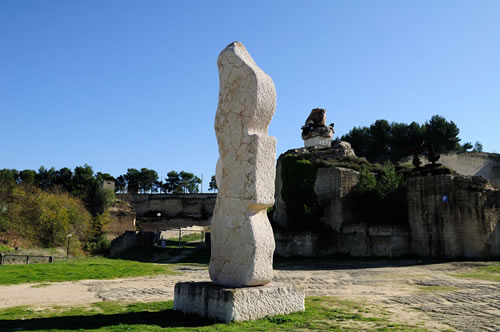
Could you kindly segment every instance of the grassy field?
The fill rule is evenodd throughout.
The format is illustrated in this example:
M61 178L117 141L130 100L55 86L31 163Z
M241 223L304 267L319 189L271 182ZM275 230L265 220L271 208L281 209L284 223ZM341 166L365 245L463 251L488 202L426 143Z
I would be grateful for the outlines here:
M198 245L202 243L202 236L200 232L196 232L194 233L186 234L182 234L181 239L181 246L184 248L194 248L198 246ZM174 237L166 239L166 247L169 248L178 248L179 244L179 238L177 237Z
M483 266L474 268L469 272L462 273L454 275L457 277L466 278L471 278L484 280L500 282L500 263L494 263L491 265Z
M24 330L35 331L62 331L66 328L79 328L79 331L231 331L286 331L290 330L317 331L427 331L422 327L391 322L389 314L382 309L362 303L343 300L333 297L308 297L306 301L306 312L270 317L254 321L224 324L218 324L212 321L184 315L173 310L173 302L133 303L126 304L114 302L101 302L86 306L80 306L68 308L57 307L41 310L25 307L17 307L0 310L0 331L20 331Z
M134 248L127 250L120 254L120 258L134 261L154 263L172 263L188 265L200 265L207 266L210 259L210 249L196 249L192 247L186 246L179 250L176 244L174 247L161 248L157 247L153 248Z
M171 265L150 263L116 259L100 258L94 257L46 264L12 265L0 266L0 285L18 284L32 282L49 282L70 281L88 279L108 279L124 277L164 274L175 274Z
M18 248L17 250L11 247L3 245L0 245L0 253L13 254L18 255L47 256L66 257L66 248Z

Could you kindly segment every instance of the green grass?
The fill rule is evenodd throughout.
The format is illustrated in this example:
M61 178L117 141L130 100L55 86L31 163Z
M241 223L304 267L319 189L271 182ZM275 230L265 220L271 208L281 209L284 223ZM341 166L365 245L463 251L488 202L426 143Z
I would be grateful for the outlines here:
M14 249L8 246L4 245L0 245L0 253L4 253L13 251Z
M171 265L164 265L127 260L100 258L86 258L82 259L66 261L49 264L7 265L0 267L0 285L16 284L34 282L49 282L70 281L86 279L108 279L124 277L164 274L175 274L172 269Z
M66 248L40 248L34 247L32 248L18 248L18 250L13 250L12 247L10 251L12 254L21 255L42 256L49 256L66 257Z
M491 281L500 282L500 263L496 263L486 266L482 266L474 268L467 272L456 274L453 276L464 278L471 278Z
M64 308L59 306L41 310L37 310L27 307L17 307L0 310L0 330L62 331L66 328L79 328L79 331L228 331L286 331L290 330L313 331L324 330L333 331L427 331L416 325L401 324L390 321L389 315L382 309L356 302L343 300L333 297L308 297L306 301L306 311L287 315L280 315L253 321L223 324L217 323L211 320L201 319L173 311L173 301L145 303L132 303L102 302L89 305Z
M202 237L200 232L196 233L194 233L183 235L181 237L181 246L184 248L194 248L202 242ZM178 248L179 244L179 240L178 237L174 237L166 239L166 247L169 248Z
M200 232L196 233L193 233L185 235L184 234L181 238L181 242L202 242L202 236Z
M120 254L119 258L127 260L155 263L174 263L178 265L189 265L208 266L210 258L210 249L197 249L184 247L179 250L176 244L176 247L158 248L160 247L150 248L133 248L126 250Z

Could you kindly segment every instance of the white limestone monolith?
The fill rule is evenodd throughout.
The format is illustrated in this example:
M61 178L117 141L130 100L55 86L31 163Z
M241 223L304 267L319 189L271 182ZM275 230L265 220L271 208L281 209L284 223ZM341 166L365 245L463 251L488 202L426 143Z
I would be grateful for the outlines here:
M272 79L258 67L241 42L234 42L226 47L219 55L218 62L220 85L219 98L215 121L215 128L220 156L217 165L216 175L219 192L211 222L211 258L209 268L210 277L217 284L229 287L255 286L269 283L273 277L272 260L275 247L274 237L267 215L267 208L274 205L276 138L268 136L268 128L276 107L276 91Z

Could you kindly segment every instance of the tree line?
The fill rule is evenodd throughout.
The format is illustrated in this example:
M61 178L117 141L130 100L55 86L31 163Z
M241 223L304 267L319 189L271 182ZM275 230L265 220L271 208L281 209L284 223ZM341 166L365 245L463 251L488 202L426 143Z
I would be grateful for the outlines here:
M187 193L199 193L202 180L197 176L192 173L184 171L177 172L173 170L167 173L164 181L160 179L158 173L154 170L143 168L140 170L133 168L129 168L126 174L118 176L115 180L115 188L116 192L126 193L168 193L172 194Z
M456 124L452 121L448 121L443 117L435 114L431 119L423 124L412 122L410 124L394 122L390 123L386 120L378 120L368 127L355 127L347 134L342 136L340 140L349 142L354 150L357 156L366 157L370 162L389 160L396 162L405 157L410 156L412 148L427 142L433 145L435 152L440 153L453 151L460 152L471 150L481 152L483 148L480 142L476 142L474 146L469 142L461 144L458 135L460 131Z
M17 184L22 184L33 185L43 190L49 190L57 187L75 196L82 197L93 212L100 202L96 194L100 185L104 181L115 181L115 193L169 193L173 194L186 193L200 193L201 179L192 173L184 171L177 172L173 170L168 172L163 181L155 170L144 168L138 170L134 168L129 168L126 173L115 178L108 173L104 173L98 172L94 174L91 166L86 164L83 166L79 166L75 167L74 171L66 167L57 170L53 167L49 169L42 166L36 171L28 169L20 171L13 169L6 169L0 170L0 176L8 178ZM210 191L216 190L215 176L213 175L208 187ZM91 201L98 199L95 203Z
M64 245L68 235L72 233L71 246L72 253L99 253L109 245L103 231L104 225L112 221L106 209L115 202L115 192L142 193L152 192L175 193L199 193L200 178L191 173L184 171L179 172L173 171L168 172L165 181L161 181L156 171L145 168L140 169L128 168L127 173L115 178L108 173L94 172L91 166L86 164L72 169L65 167L60 169L41 167L36 171L28 169L19 171L14 169L0 169L0 242L16 245L26 243L44 247L55 247ZM102 186L104 181L115 181L115 191ZM216 190L215 176L213 176L208 190Z
M115 192L120 193L165 193L172 194L199 193L202 179L192 173L184 171L177 172L173 170L167 173L163 181L156 171L146 168L142 168L138 170L134 168L129 168L126 174L121 175L114 179L115 183ZM208 190L216 192L217 188L215 175L213 175L210 181Z
M42 166L36 171L28 169L20 171L13 169L4 169L0 170L0 178L3 184L11 184L21 185L25 187L36 187L44 191L56 191L68 193L75 197L81 199L91 214L96 215L104 212L106 205L114 199L114 193L101 188L101 185L104 180L115 180L109 173L94 172L91 166L85 165L75 167L73 171L66 167L57 170L53 167L49 169Z
M32 245L44 247L56 247L64 246L67 238L71 234L71 254L100 253L108 247L109 243L103 232L103 226L112 220L106 210L114 201L114 192L104 189L100 185L104 179L110 179L110 174L100 173L95 174L89 165L75 167L74 172L67 168L58 169L41 167L38 171L28 170L19 171L12 169L0 169L0 241L14 246L21 245Z

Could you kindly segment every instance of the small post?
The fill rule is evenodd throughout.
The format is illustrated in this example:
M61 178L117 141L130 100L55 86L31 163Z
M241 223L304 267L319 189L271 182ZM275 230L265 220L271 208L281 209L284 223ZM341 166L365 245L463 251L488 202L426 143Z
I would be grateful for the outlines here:
M49 263L53 263L54 259L53 261L53 256L49 256Z
M67 261L69 258L69 254L70 244L70 240L72 236L72 235L70 232L67 236L68 239L67 244Z
M29 264L29 255L27 255L26 258L26 264Z
M4 265L5 256L6 255L2 253L0 257L0 265Z
M178 246L180 250L181 247L181 243L182 231L180 227L179 229L179 233Z

